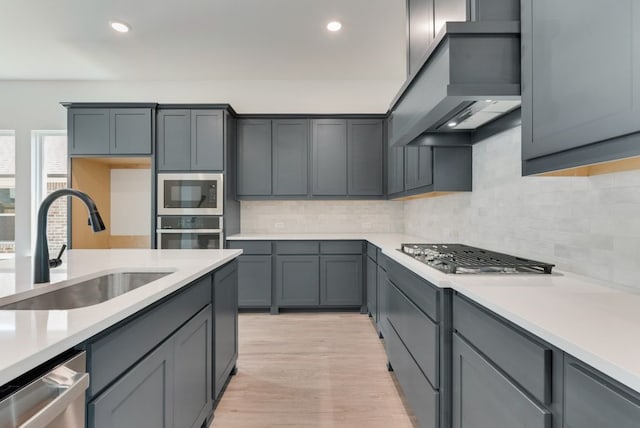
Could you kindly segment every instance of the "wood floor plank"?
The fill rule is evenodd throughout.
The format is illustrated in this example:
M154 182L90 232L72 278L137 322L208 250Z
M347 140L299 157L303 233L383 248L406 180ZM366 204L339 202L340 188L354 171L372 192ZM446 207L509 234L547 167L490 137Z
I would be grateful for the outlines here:
M415 421L406 408L398 391L394 378L386 369L386 357L383 345L368 317L357 313L283 313L276 316L265 314L241 314L239 320L239 350L238 373L230 382L216 410L210 428L326 427L413 428Z

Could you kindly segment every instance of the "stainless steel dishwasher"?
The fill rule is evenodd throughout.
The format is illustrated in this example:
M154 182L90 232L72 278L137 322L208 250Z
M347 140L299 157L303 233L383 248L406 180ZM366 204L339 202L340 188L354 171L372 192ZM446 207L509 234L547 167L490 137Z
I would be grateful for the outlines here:
M4 387L6 396L0 401L0 428L72 428L85 427L85 392L89 384L89 375L86 371L86 357L85 352L80 352L51 369L47 370L43 373L37 374L29 380L20 379Z

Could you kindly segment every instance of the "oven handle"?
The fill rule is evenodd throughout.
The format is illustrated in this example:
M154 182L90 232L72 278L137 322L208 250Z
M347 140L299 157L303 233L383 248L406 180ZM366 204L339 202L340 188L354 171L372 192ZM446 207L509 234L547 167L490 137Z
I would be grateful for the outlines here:
M201 233L222 233L223 229L158 229L155 231L159 234L169 233L170 234L178 234Z

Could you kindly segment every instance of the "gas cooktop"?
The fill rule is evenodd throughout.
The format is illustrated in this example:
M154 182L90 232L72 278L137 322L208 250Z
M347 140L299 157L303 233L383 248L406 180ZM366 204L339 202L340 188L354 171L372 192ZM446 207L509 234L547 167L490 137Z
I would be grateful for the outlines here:
M461 244L402 244L400 251L434 268L446 273L457 274L485 274L489 273L500 274L550 274L554 265L469 246Z

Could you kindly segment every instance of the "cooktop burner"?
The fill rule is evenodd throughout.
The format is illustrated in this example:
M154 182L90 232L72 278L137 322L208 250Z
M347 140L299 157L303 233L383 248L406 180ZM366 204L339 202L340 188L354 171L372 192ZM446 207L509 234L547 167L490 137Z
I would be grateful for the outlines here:
M480 274L484 273L507 274L520 274L524 273L545 274L550 274L554 265L482 249L461 244L402 244L400 251L424 263L445 273L460 274Z

